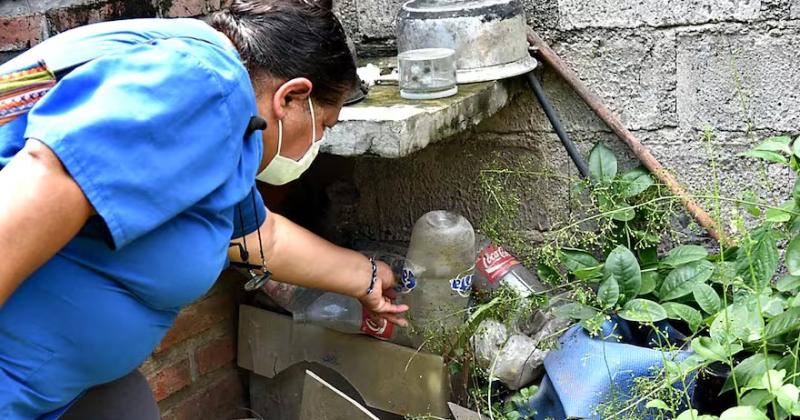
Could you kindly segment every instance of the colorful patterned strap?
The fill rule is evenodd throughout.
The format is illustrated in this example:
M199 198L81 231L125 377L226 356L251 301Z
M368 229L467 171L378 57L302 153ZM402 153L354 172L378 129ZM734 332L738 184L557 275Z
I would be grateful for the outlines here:
M26 113L56 84L56 78L42 61L27 68L5 74L0 74L0 126L1 126Z

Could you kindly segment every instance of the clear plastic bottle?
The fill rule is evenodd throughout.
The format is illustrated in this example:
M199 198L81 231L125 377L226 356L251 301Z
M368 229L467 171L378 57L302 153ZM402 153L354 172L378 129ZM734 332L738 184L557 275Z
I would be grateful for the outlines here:
M294 321L299 322L307 322L347 334L367 334L383 340L388 340L393 337L394 325L383 318L372 320L367 312L363 310L361 303L355 298L339 294L327 292L321 295L309 305L303 309L293 313Z
M444 211L432 211L422 216L415 224L406 257L406 268L415 275L416 286L411 292L403 296L403 302L409 305L408 317L415 332L406 343L418 348L424 342L426 336L437 335L448 337L460 326L464 323L471 287L475 256L475 235L473 227L464 217L452 212Z
M501 246L492 243L485 237L479 236L478 248L479 252L475 263L476 267L473 285L476 291L481 295L489 296L502 285L506 285L524 297L529 296L534 293L540 293L546 290L545 286L540 282L535 274L529 270Z

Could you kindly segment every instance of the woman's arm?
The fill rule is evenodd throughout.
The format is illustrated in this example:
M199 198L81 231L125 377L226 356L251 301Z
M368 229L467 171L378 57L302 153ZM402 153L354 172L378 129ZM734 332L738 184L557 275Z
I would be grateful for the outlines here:
M75 236L94 211L86 197L55 155L47 146L36 140L28 140L22 150L14 156L7 166L0 171L0 257L0 307L29 275L54 255L70 240Z
M370 296L366 293L370 284L372 267L368 259L361 253L337 246L325 240L278 214L270 212L261 227L261 237L268 268L278 280L291 284L330 291L358 298L366 308L394 323L405 326L406 322L395 315L407 310L407 305L392 305L390 298L394 297L394 276L388 265L378 261L378 280ZM249 264L261 265L257 231L245 236L249 255ZM236 247L232 247L229 252L230 261L241 261L241 256ZM242 243L241 239L234 241Z

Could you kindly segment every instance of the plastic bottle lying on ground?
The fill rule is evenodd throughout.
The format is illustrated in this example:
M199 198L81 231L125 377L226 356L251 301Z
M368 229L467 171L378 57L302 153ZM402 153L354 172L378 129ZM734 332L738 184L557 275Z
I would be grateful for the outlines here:
M382 318L371 318L368 312L363 309L361 304L357 299L343 295L329 292L321 295L312 303L302 310L293 312L293 317L296 322L307 322L347 334L367 334L383 340L389 340L394 336L395 325Z
M344 333L351 334L367 334L383 340L392 340L396 335L396 326L381 318L372 318L365 312L357 299L344 295L296 286L275 281L269 281L263 285L261 290L265 293L278 305L292 314L295 322L307 322ZM413 289L415 282L414 274L405 265L405 259L401 256L390 253L380 252L368 252L366 253L389 264L398 280L398 291L407 292Z

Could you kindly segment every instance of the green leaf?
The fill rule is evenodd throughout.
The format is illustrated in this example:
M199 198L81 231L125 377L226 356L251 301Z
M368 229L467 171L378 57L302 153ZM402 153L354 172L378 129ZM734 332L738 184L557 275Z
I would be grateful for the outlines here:
M687 410L681 413L675 420L719 420L719 418L715 416L709 415L700 415L698 410L693 409L691 410Z
M638 255L638 259L642 268L647 267L651 267L657 265L658 261L657 247L648 247L650 248L641 249L637 251Z
M770 369L759 377L750 381L746 387L754 389L764 389L773 394L778 390L783 383L786 373L784 370L778 371Z
M661 305L666 311L669 318L685 321L693 333L697 331L702 321L702 316L699 311L687 305L673 302L666 302Z
M713 264L705 260L701 260L678 267L671 271L665 279L659 291L659 298L663 301L673 300L686 295L692 293L696 284L704 282L710 278L713 273L714 268Z
M798 399L800 396L800 390L793 384L786 384L783 385L773 393L778 401L778 404L788 412L792 412L798 404Z
M671 267L675 267L706 258L708 254L707 250L703 247L695 245L685 245L672 249L662 263Z
M774 338L796 329L800 326L800 308L796 307L793 307L778 315L771 320L766 326L764 333L766 339Z
M574 273L577 271L596 267L600 264L596 258L591 254L583 250L573 249L563 249L559 251L559 259L564 265L570 273Z
M634 299L629 301L618 314L623 319L636 322L649 323L660 321L667 318L666 310L661 306L655 302L644 299Z
M761 214L761 210L760 207L754 204L744 204L745 210L750 214L758 218ZM751 203L758 203L758 199L752 191L748 190L743 195L742 200Z
M796 360L794 356L789 354L779 360L775 365L771 367L777 370L783 370L787 371L787 376L792 380L788 381L797 385L800 384L800 378L797 374L797 372L795 369L795 364ZM800 368L798 365L797 368ZM773 355L772 353L769 354Z
M793 151L795 155L795 156L800 157L800 137L799 137L794 141L793 146Z
M730 356L741 350L741 346L735 346L733 345L725 347L708 337L697 337L691 341L691 347L693 351L707 360L712 361L727 362Z
M600 286L597 293L598 299L604 309L612 308L618 302L620 295L618 282L614 276L609 276Z
M745 406L752 406L758 408L764 408L771 402L773 398L771 394L764 390L750 390L745 392L743 396L742 396L740 405Z
M800 177L796 177L792 195L797 206L800 206Z
M788 159L779 153L770 151L760 150L751 150L741 154L741 156L749 157L753 158L762 159L773 163L786 164L788 163Z
M797 291L796 290L800 285L800 276L788 275L780 279L776 284L776 289L781 292Z
M645 295L651 293L656 289L659 278L659 274L655 271L642 272L641 283L641 287L638 295Z
M591 318L597 314L597 310L588 306L576 302L572 302L557 307L554 311L556 317L564 319L573 319L582 320Z
M720 298L714 288L704 283L696 283L692 292L695 300L703 311L710 315L715 314L721 309Z
M654 400L652 400L647 403L645 407L645 408L649 409L653 409L653 408L664 411L667 411L671 410L669 406L663 401L658 399Z
M583 280L587 281L594 280L598 278L602 277L602 273L603 265L599 265L594 267L577 270L573 273L577 278Z
M609 182L617 175L617 160L612 151L599 142L592 150L590 153L589 164L590 173L594 179L603 182Z
M776 223L781 223L788 222L791 218L796 208L794 201L787 201L777 208L767 208L765 215L765 220L769 222Z
M754 232L752 236L752 240L745 242L740 248L737 257L737 274L741 276L749 285L754 286L758 285L763 286L768 284L777 270L779 259L776 234L771 229L763 228Z
M787 136L777 136L768 138L761 143L754 147L753 150L768 151L779 152L784 153L788 155L792 155L792 150L790 146L792 142L791 138Z
M783 313L786 307L786 303L784 299L779 295L770 296L768 295L763 295L759 298L761 306L762 314L768 318L771 318Z
M563 280L560 274L554 268L547 264L540 262L537 266L537 271L538 277L546 283L553 284L560 284Z
M785 262L788 270L791 275L796 276L800 276L800 235L797 235L790 241L786 249L785 256Z
M649 172L646 168L640 166L622 175L622 182L624 183L623 196L629 198L642 193L655 183L654 182Z
M613 213L610 214L611 219L619 221L626 222L632 220L635 216L635 211L633 207L629 206L622 206L624 207L619 207L613 210Z
M731 342L737 339L746 341L751 336L760 334L764 328L764 320L759 316L758 309L756 306L757 302L754 301L750 302L741 302L735 303L722 310L716 316L710 327L710 333L711 337L720 342Z
M779 360L779 356L769 353L767 358L761 353L757 353L740 362L733 370L733 374L728 377L720 392L723 393L734 388L734 376L737 383L740 387L751 382L755 378L761 377L765 373L776 366Z
M609 255L605 263L603 272L605 281L610 277L614 277L618 284L620 296L620 304L637 296L641 288L641 271L638 262L632 252L623 246L618 246Z

